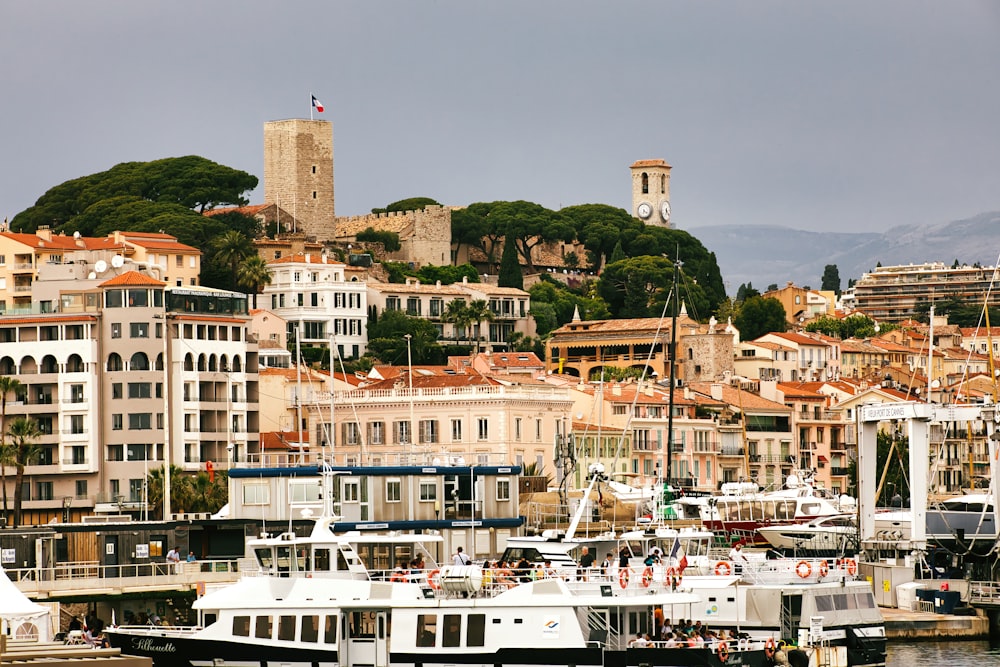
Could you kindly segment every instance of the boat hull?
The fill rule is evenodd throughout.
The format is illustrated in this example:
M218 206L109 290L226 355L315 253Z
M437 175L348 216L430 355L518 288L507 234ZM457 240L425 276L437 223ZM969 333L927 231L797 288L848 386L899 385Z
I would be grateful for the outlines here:
M771 663L763 650L730 651L723 661L715 650L707 648L631 648L624 650L604 650L599 647L546 649L540 647L506 648L485 652L453 652L389 653L387 666L394 667L501 664L522 667L568 667L572 666L637 667L648 664L652 667L766 667ZM168 632L155 637L144 633L134 635L125 630L110 630L106 633L113 647L119 648L123 654L151 658L154 667L342 667L341 656L335 648L321 650L261 643L254 644L174 635ZM347 660L345 667L354 664Z

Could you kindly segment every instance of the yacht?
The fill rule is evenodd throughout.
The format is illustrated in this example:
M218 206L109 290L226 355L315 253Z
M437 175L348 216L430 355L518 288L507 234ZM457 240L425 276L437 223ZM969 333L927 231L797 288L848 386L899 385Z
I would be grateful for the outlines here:
M857 552L858 532L855 514L840 514L832 516L819 518L805 523L765 526L759 527L756 532L761 536L774 548L789 554L815 553L852 554Z

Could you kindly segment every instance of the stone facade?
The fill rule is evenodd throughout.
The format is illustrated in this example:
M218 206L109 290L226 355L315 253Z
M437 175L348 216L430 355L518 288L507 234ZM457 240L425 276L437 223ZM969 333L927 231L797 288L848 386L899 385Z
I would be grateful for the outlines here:
M630 167L632 179L632 203L631 214L646 223L655 226L671 227L670 216L670 196L669 183L671 166L661 159L637 160ZM648 211L641 211L639 206L648 206Z
M335 213L334 184L333 127L329 121L297 119L265 122L264 133L264 195L266 204L273 204L291 212L302 227L300 231L317 238L332 238Z
M426 265L447 265L451 263L451 209L440 206L428 206L421 210L336 218L334 233L331 238L341 245L356 242L356 236L370 227L378 231L388 231L398 233L401 245L400 251L385 254L380 259L413 263L417 266Z

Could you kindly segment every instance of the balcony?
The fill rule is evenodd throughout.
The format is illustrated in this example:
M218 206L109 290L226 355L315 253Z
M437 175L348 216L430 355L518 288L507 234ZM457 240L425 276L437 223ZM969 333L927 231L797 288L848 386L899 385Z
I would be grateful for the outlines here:
M849 469L846 467L839 467L835 466L830 468L830 472L831 476L845 476L849 475Z

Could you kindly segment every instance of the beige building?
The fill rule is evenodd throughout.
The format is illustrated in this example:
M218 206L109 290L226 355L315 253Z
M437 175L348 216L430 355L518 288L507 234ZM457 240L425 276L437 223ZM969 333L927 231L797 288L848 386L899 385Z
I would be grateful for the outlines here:
M781 302L786 314L786 320L791 326L799 328L804 324L816 318L826 316L834 316L836 309L836 292L829 291L812 290L796 286L793 282L788 282L785 287L765 292L762 296L766 298L773 298Z
M630 167L632 179L632 215L648 224L667 227L671 226L670 189L670 171L672 167L660 158L635 161Z

